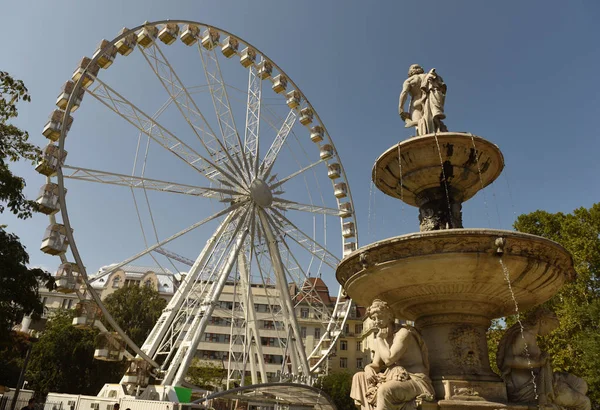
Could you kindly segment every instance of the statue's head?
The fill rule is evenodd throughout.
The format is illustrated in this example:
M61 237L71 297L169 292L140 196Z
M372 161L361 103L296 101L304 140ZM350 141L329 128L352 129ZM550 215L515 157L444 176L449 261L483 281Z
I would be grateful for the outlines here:
M555 330L559 325L559 321L555 313L551 310L547 308L543 307L538 307L529 313L525 320L525 324L531 326L539 325L539 334L543 336L548 334Z
M411 76L424 73L424 69L419 65L418 64L414 64L409 67L408 76L411 77Z
M374 323L375 327L380 328L384 328L393 323L394 321L394 316L393 312L389 306L388 303L379 299L375 299L372 303L367 309L367 315Z

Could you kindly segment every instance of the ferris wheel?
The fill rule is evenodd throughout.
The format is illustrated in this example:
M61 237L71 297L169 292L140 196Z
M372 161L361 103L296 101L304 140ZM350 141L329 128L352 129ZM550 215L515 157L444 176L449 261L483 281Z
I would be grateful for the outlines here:
M104 345L96 351L97 358L109 361L129 357L131 365L121 383L148 384L147 369L162 385L181 385L200 345L221 318L230 326L226 358L220 358L227 371L227 381L242 380L249 372L253 383L272 381L265 357L279 357L277 380L309 381L312 375L321 371L343 328L351 306L340 287L336 298L328 300L317 288L325 278L333 278L340 257L357 249L357 229L350 189L333 141L316 111L301 90L277 64L251 44L223 30L199 22L166 20L123 29L113 41L103 40L92 58L83 58L57 98L57 105L42 133L50 140L36 169L48 178L36 202L51 219L40 249L62 259L57 276L58 291L77 292L80 299L75 325L100 327ZM138 347L109 315L86 272L85 257L99 251L109 256L131 252L103 273L107 275L126 265L149 262L181 272L182 282L143 345ZM309 317L318 324L311 343L307 345L302 322ZM109 332L98 319L101 314L113 330ZM75 109L82 120L72 120ZM79 225L87 234L78 236Z

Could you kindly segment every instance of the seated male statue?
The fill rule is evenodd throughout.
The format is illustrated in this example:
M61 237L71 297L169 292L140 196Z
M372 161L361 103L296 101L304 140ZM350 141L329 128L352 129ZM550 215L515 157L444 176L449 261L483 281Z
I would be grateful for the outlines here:
M527 403L535 404L544 409L590 410L591 402L586 395L588 388L587 384L583 379L565 372L553 372L550 358L547 353L542 351L537 342L537 335L543 336L547 335L557 328L559 323L555 313L545 308L541 307L534 310L523 322L523 328L517 323L508 329L503 336L499 344L497 356L497 363L507 387L508 398L510 402Z
M352 387L350 395L362 410L416 410L416 398L432 398L434 394L433 387L429 378L429 365L427 348L419 332L413 327L404 325L395 331L394 314L386 302L376 299L367 310L367 315L373 322L377 330L375 338L374 355L372 363L367 365L364 372L356 373L353 378Z

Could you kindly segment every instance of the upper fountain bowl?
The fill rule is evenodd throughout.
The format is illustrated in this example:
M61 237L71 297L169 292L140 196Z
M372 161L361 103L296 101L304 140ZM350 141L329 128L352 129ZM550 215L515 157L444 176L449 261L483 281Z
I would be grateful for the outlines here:
M496 145L478 136L466 133L446 132L413 137L405 140L385 151L377 160L372 171L372 178L377 187L386 194L402 200L409 205L420 206L430 198L428 196L432 189L447 188L450 196L454 201L463 202L475 195L478 191L493 182L500 174L504 166L503 154ZM444 188L444 176L448 182ZM401 165L398 160L399 155L402 159Z
M554 295L565 282L574 278L575 273L571 256L561 245L541 237L512 231L485 229L450 229L409 234L380 241L358 249L343 259L337 267L336 277L349 296L358 304L368 307L376 297L388 302L398 317L413 320L432 315L455 313L482 316L490 319L515 314L515 299L521 309L527 309L544 302ZM509 288L502 265L506 267L511 286Z

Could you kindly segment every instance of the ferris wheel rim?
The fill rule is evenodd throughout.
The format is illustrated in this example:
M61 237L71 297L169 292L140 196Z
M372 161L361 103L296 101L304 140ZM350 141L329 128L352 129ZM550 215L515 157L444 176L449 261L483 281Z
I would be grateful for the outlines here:
M79 268L87 290L103 313L113 328L127 341L127 345L145 360L155 365L154 361L139 348L116 323L105 307L98 294L90 283L89 278L72 232L65 194L64 177L62 166L56 171L56 178L59 188L58 194L62 221L66 228L66 234L73 256ZM323 129L328 141L332 146L341 169L340 174L341 178L347 183L347 179L345 171L332 139L318 113L310 101L297 85L285 71L264 53L259 49L247 41L227 31L212 25L190 20L160 20L152 22L147 22L134 28L124 32L113 39L103 50L114 45L120 40L146 27L156 27L163 24L189 24L214 29L221 33L231 36L254 50L268 60L281 74L285 75L289 82L302 96L308 106L312 108L315 118ZM63 153L67 131L66 120L72 111L76 95L82 88L83 76L77 80L66 107L58 143L59 152ZM87 68L96 63L103 53L101 52L93 57L83 73L87 73ZM358 232L354 207L352 207L352 213L351 218L354 222L356 229L355 239L358 244ZM348 186L348 202L353 205L353 201L351 191ZM346 304L343 323L350 309L350 304ZM323 335L313 352L320 346L327 336ZM67 258L63 253L60 257L63 263L67 263ZM50 216L51 223L56 223L55 215ZM337 296L343 295L341 286ZM340 296L334 307L338 307ZM47 177L47 181L51 181L51 177ZM312 372L316 366L311 366ZM342 245L345 243L342 237ZM339 222L342 223L342 217Z

